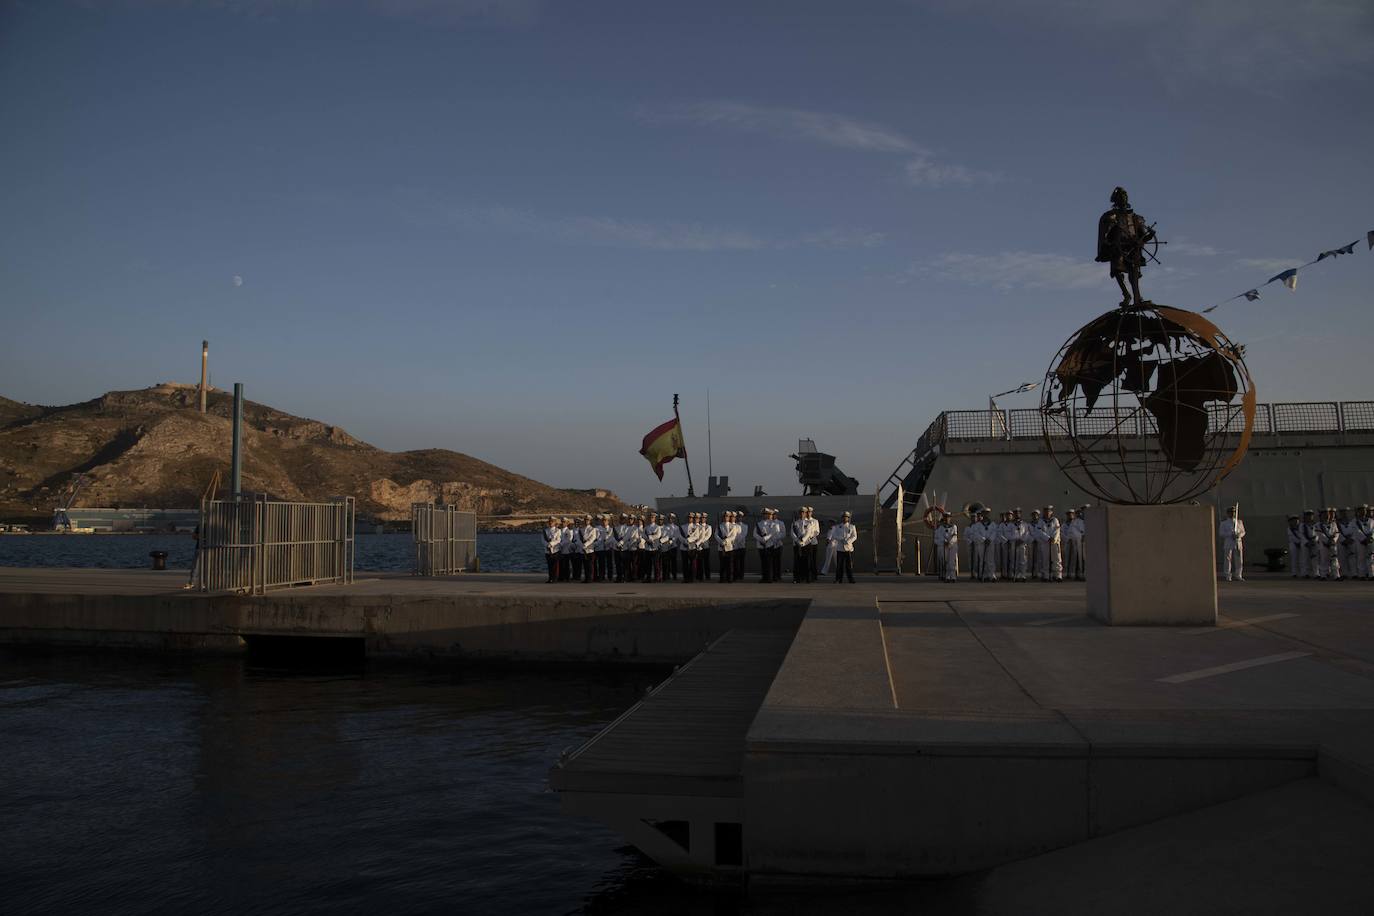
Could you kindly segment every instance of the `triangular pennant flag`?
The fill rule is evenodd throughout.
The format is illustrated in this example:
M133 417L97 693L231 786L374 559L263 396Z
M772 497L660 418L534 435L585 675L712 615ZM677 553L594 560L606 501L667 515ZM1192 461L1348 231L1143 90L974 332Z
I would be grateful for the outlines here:
M1352 242L1345 246L1321 252L1316 259L1317 263L1328 257L1336 257L1342 254L1349 254L1353 253L1354 247L1357 242Z
M1257 289L1251 289L1242 294L1248 301L1255 301L1261 298Z
M1285 272L1286 275L1282 277L1282 283L1291 291L1295 291L1297 283L1297 269L1292 269Z
M1374 230L1372 230L1367 233L1367 239L1368 245L1370 250L1374 250Z

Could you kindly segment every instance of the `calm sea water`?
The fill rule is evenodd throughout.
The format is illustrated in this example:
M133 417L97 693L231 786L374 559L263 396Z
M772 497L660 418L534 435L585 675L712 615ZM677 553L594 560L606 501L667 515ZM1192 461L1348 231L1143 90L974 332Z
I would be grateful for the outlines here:
M0 649L0 733L3 743L0 881L6 913L339 912L561 913L600 909L621 898L629 886L678 887L595 822L563 816L546 785L548 768L562 749L587 739L663 675L656 673L503 674L409 669L279 670L236 659L182 659L84 653L22 654Z
M45 566L116 568L149 568L151 550L166 551L168 568L190 569L194 546L192 537L185 535L0 535L0 566L34 567ZM545 569L542 553L542 540L537 533L502 533L478 533L478 553L483 570L498 572L537 572ZM408 571L413 567L414 547L410 534L357 535L355 547L355 568L359 571Z

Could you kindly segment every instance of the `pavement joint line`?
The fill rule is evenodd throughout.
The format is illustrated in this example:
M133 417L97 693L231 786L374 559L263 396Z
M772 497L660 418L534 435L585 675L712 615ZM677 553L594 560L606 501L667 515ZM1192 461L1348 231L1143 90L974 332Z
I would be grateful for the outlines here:
M900 705L897 697L886 637L885 628L882 621L882 610L881 603L875 596L874 604L878 614L879 629L882 646L887 677L893 708L899 709Z
M1080 620L1086 615L1082 614L1072 614L1070 615L1062 615L1031 621L1025 624L1027 626L1042 626L1065 622L1072 620Z
M1210 627L1201 627L1184 631L1190 635L1253 626L1263 623L1285 619L1295 618L1301 615L1294 613L1280 613L1251 618L1227 618L1227 622Z
M1036 707L1045 708L1039 701L1011 671L987 644L979 634L976 628L963 618L953 600L945 602L949 609L979 645L1017 687Z
M1254 658L1218 666L1195 670L1157 679L1159 682L1177 684L1234 672L1260 666L1311 656L1311 652L1301 652L1293 651Z

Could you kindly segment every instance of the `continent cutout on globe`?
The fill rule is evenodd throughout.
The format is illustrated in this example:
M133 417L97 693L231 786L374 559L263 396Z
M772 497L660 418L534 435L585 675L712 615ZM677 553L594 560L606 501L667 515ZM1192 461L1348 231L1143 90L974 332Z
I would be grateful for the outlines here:
M1208 406L1210 402L1232 403L1240 389L1232 359L1201 335L1156 311L1121 310L1107 313L1084 327L1064 353L1054 372L1059 388L1059 404L1067 405L1076 389L1081 390L1083 407L1091 413L1104 390L1131 392L1156 423L1160 447L1171 466L1193 472L1208 454Z
M1153 391L1141 399L1141 404L1155 420L1158 428L1160 446L1171 464L1185 471L1193 471L1207 454L1208 402L1219 401L1229 404L1238 392L1237 381L1231 363L1217 352L1198 357L1186 357L1157 364L1159 377Z

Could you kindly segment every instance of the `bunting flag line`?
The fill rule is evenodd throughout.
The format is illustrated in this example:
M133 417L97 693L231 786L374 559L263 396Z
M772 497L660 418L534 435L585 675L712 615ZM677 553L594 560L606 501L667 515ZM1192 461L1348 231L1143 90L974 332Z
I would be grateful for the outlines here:
M1335 258L1345 254L1353 254L1358 243L1358 239L1345 245L1321 251L1312 261L1283 271L1270 278L1264 285L1279 282L1291 291L1296 291L1298 272L1314 265L1328 258ZM1222 305L1242 298L1252 302L1261 298L1258 288L1253 288L1215 303L1209 307L1202 310L1203 314L1210 313ZM1369 250L1374 251L1374 230L1369 230L1366 235Z

